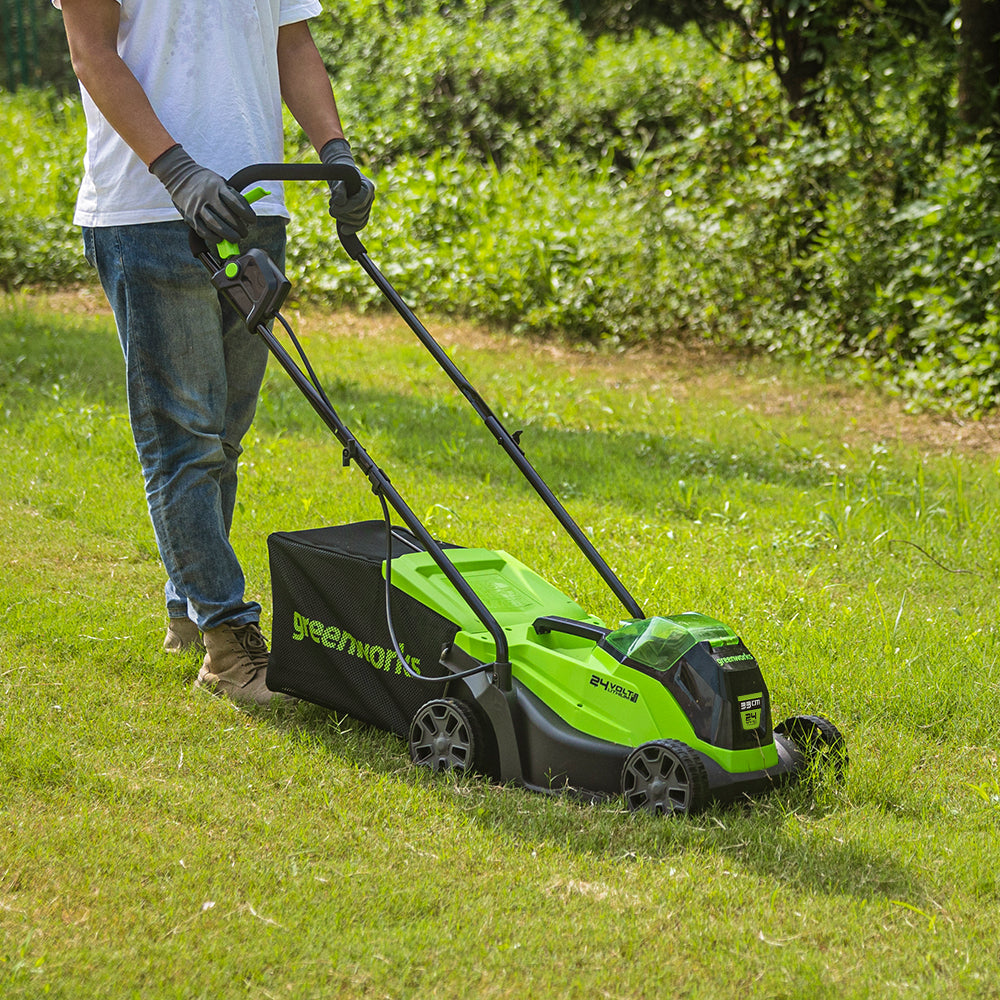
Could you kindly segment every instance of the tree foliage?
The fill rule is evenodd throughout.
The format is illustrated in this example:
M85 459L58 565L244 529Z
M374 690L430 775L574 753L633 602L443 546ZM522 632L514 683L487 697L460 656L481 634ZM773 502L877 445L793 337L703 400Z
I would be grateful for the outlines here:
M0 73L0 87L6 86L8 90L16 90L19 86L50 87L64 93L76 89L76 81L69 61L61 14L48 0L0 0L0 52L4 61Z

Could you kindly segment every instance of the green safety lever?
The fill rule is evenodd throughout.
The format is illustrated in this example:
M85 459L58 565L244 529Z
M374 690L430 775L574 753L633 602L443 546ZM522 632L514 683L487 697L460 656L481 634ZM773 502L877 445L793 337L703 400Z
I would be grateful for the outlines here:
M220 261L224 262L229 258L235 257L239 255L239 249L238 245L228 240L222 240L216 245ZM272 193L259 186L257 186L244 195L245 200L251 204ZM235 267L235 265L227 265L226 266L227 275L231 278L236 277L236 271L229 273L230 266Z

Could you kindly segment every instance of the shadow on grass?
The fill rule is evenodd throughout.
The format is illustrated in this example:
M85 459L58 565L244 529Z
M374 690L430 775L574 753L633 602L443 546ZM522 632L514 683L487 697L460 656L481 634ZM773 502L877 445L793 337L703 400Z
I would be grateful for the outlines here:
M758 444L730 427L731 439L719 444L698 435L698 429L653 433L623 429L611 432L525 424L513 415L501 418L511 432L523 429L522 445L528 457L550 483L572 496L639 506L663 499L679 480L780 484L801 488L819 487L829 480L829 471L814 455L779 449L771 440ZM506 488L523 481L513 464L504 456L471 407L454 401L454 391L443 375L441 393L430 402L417 395L371 391L345 380L331 382L326 388L336 410L367 447L365 437L379 437L387 457L430 473L439 472L480 481L487 474L493 484ZM258 414L258 429L320 438L317 418L291 385L277 387L271 384ZM695 492L680 492L696 516ZM503 400L486 400L495 414L503 414Z
M543 845L611 864L654 863L684 871L685 858L697 859L697 866L718 866L720 877L757 877L779 888L824 895L853 897L861 900L922 899L928 895L917 876L887 850L844 837L837 817L852 808L842 787L822 786L814 793L802 786L782 789L767 797L726 807L716 806L694 817L666 818L628 813L618 800L593 804L567 794L547 795L512 786L498 786L479 776L435 775L411 764L404 742L395 736L312 705L301 704L294 709L267 713L269 723L284 731L304 731L334 758L355 769L422 789L444 810L453 810L490 835L499 837L512 854L529 854Z

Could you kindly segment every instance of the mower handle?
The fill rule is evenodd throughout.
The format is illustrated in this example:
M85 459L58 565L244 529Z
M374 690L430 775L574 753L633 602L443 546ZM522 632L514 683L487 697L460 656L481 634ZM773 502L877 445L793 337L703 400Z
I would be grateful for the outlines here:
M296 163L263 163L246 166L228 178L227 184L237 191L242 191L254 183L263 180L292 181L315 180L331 182L340 181L345 185L347 197L352 197L360 191L362 184L359 170L350 164ZM350 257L356 261L366 250L356 233L346 233L338 220L337 232L343 246ZM192 250L198 257L198 251L192 241Z
M242 191L255 182L268 180L285 181L295 181L314 180L331 182L340 180L345 184L347 196L351 197L361 189L361 176L357 168L347 164L297 163L263 163L250 165L239 170L228 179L227 184L237 191Z

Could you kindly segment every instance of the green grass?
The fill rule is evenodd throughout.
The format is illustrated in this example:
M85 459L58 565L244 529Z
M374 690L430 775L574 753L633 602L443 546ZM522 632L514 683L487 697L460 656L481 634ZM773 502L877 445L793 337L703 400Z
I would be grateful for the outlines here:
M1000 553L1000 465L994 427L904 416L888 401L759 360L682 351L589 353L432 326L533 459L650 614L699 609L734 624L761 662L777 715L817 711L834 719L847 736L852 760L846 784L668 822L491 785L477 778L437 779L413 770L402 742L310 706L250 713L190 691L199 661L162 654L162 582L122 402L119 349L110 317L65 298L6 297L0 304L0 524L6 568L0 587L0 996L79 997L987 997L1000 996L996 927L1000 916L1000 677L996 595ZM607 620L621 610L400 323L307 311L294 319L337 407L433 530L450 541L506 548ZM253 594L269 609L265 540L269 532L378 516L377 502L279 370L270 373L246 457L235 537Z

